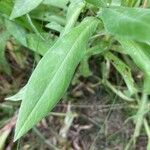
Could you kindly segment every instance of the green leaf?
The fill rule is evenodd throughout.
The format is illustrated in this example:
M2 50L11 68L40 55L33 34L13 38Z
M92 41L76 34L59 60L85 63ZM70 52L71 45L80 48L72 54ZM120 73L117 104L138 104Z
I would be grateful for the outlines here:
M136 3L138 7L141 2L141 0L122 0L122 5L125 6L132 7L136 5Z
M21 89L20 90L20 91L14 95L9 97L5 98L5 100L12 101L19 101L23 99L25 92L26 86L25 86Z
M4 71L5 73L10 75L11 71L8 63L5 56L5 51L7 40L8 40L10 35L6 30L4 24L4 20L0 18L0 71Z
M86 2L87 2L94 5L94 6L99 7L103 6L107 6L107 0L86 0Z
M39 5L43 0L15 0L15 4L10 17L12 19L19 17L28 13Z
M111 5L112 6L120 6L121 5L121 1L123 0L112 0Z
M0 71L4 71L5 73L10 75L11 71L8 63L5 56L5 51L6 43L9 37L9 34L6 32L4 32L0 34Z
M16 23L12 21L5 19L5 25L9 33L13 36L14 36L15 39L20 42L23 46L27 46L26 35L27 34L25 29Z
M65 8L67 4L69 1L70 0L44 0L43 3L43 4L50 5L61 8Z
M89 18L84 21L77 27L72 30L67 34L58 40L53 46L45 55L41 60L34 71L29 80L27 84L27 88L22 102L17 122L16 126L15 135L15 140L16 140L26 133L30 129L44 117L48 114L62 97L67 89L74 73L77 66L83 57L84 56L86 47L88 40L95 30L98 24L98 20L93 18Z
M81 0L76 0L78 1L73 1L69 6L67 14L67 22L65 27L62 33L61 32L61 36L62 36L69 32L74 26L81 12L85 5Z
M139 41L146 42L150 40L150 24L149 26L150 18L150 11L149 9L137 8L118 7L117 7L112 7L108 8L103 8L102 12L101 17L104 23L104 25L108 33L109 33L116 36L116 37L121 38L119 37L126 39L135 40Z
M131 94L135 94L136 90L134 85L134 81L132 77L131 70L123 61L116 56L114 55L110 52L109 52L105 54L106 58L110 60L114 67L116 68L123 78Z
M108 43L103 41L100 41L99 44L96 45L90 48L86 51L86 54L88 58L92 56L93 55L99 55L108 50Z
M13 4L12 1L8 0L1 0L0 3L0 13L2 13L4 15L8 15L9 16L11 12Z
M54 30L58 32L61 32L63 29L63 27L59 24L56 22L53 21L49 23L44 27L46 27L50 29Z
M80 69L80 74L85 77L88 77L92 75L92 73L89 66L88 57L86 57L81 61L79 71Z
M5 128L4 129L3 128L0 130L0 150L4 150L5 145L7 138L9 137L9 134L10 134L11 130L9 127ZM2 130L3 129L3 130ZM5 130L4 130L5 129Z
M53 38L49 36L51 35L50 34L46 34L42 33L41 35L46 39L44 41L39 35L35 34L28 34L26 30L21 26L14 22L6 19L5 22L6 27L9 33L21 44L26 47L41 55L44 55L52 45L54 42Z
M119 41L124 49L129 56L130 54L130 56L138 67L144 72L145 76L145 81L146 79L145 86L145 90L144 88L145 92L146 92L150 93L150 70L149 72L150 66L150 50L149 52L150 46L149 49L146 48L147 46L146 47L140 44L133 41L123 40L120 39Z
M44 41L44 39L41 34L38 30L36 26L34 24L30 16L30 15L27 14L26 16L27 20L30 25L32 30L33 30L39 38L40 36L42 40L43 39Z
M140 44L133 41L123 40L119 39L119 41L128 55L130 55L130 56L138 67L145 73L150 75L150 70L149 72L150 64L150 58L148 54L147 55L147 51L144 50Z
M54 43L55 40L53 38L50 34L43 33L42 36L46 39L44 40L40 38L42 37L40 37L35 34L27 34L26 38L27 42L27 46L25 46L37 53L43 56L49 49Z

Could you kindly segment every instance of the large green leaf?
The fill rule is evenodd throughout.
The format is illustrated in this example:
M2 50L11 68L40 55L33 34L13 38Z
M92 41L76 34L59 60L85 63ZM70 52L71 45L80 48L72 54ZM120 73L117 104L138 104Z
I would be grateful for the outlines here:
M41 60L34 71L29 80L27 84L27 88L24 95L19 114L16 127L15 134L15 141L19 138L35 125L39 121L48 114L61 98L67 89L74 73L77 66L83 57L84 56L87 43L88 40L95 30L98 23L97 19L89 18L84 21L77 27L73 29L67 34L58 40L54 45L45 55Z
M137 8L118 7L117 7L112 7L108 8L103 8L101 16L102 19L105 27L108 32L109 33L116 36L117 37L127 39L141 41L145 42L150 40L150 24L149 26L150 20L150 11L149 9Z
M39 5L43 0L15 0L15 4L12 12L10 18L13 19L19 17L28 13Z

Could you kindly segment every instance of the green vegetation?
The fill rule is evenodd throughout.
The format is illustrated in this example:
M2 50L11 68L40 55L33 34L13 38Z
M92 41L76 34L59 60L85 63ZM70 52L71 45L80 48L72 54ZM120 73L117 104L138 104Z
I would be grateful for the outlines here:
M65 126L59 133L66 137L68 132L74 121L80 114L72 110L72 106L79 97L87 94L88 92L84 94L84 86L93 95L107 95L106 101L109 100L109 110L101 127L88 149L103 149L100 147L96 146L96 142L105 126L108 119L111 114L116 102L123 106L123 112L126 118L123 122L127 123L130 119L134 124L133 131L122 149L136 149L138 139L142 134L146 135L147 150L150 150L149 108L150 108L149 100L150 88L150 0L13 0L0 0L0 76L2 87L0 89L2 100L0 107L3 116L0 121L0 126L3 130L0 130L0 150L4 147L4 144L10 134L13 127L16 124L14 136L14 142L21 138L31 129L43 140L46 141L35 126L44 118L49 114L56 116L63 116ZM57 104L61 100L68 103L66 112L63 111L59 113L53 111ZM21 78L22 82L17 80L18 74L22 72L25 79ZM52 144L47 143L52 149L62 149L62 146L58 148ZM95 88L100 88L102 92L95 92ZM77 104L82 108L81 102ZM91 99L90 104L95 104ZM4 129L9 125L9 130ZM20 104L19 114L17 111ZM14 66L19 66L18 70ZM8 80L6 79L11 79L11 84ZM4 84L7 90L4 90Z

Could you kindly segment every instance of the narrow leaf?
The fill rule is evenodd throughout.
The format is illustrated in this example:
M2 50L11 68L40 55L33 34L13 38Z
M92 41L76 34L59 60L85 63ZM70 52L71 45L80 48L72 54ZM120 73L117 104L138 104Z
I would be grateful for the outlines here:
M134 94L136 91L134 84L134 81L132 77L131 70L121 59L114 55L110 52L107 52L109 53L105 53L107 54L105 55L107 59L109 59L115 68L116 68L123 78L131 94Z
M61 36L62 36L69 32L74 26L81 12L85 5L81 0L76 0L78 1L73 1L70 5L68 9L67 16L67 22L63 32L62 32Z
M0 71L4 71L6 74L10 74L11 72L10 68L5 56L5 51L7 40L8 40L10 35L9 34L6 30L4 26L4 20L0 18Z
M91 76L92 74L92 73L89 66L88 57L86 57L81 61L79 71L80 69L80 74L85 77Z
M144 88L145 92L146 92L150 93L150 69L149 71L150 67L150 52L147 51L146 47L144 47L138 43L134 42L135 41L122 40L120 39L119 41L128 55L130 55L130 56L138 67L144 72L145 76L145 90Z
M44 27L46 27L50 29L54 30L58 32L61 32L63 29L63 27L59 24L56 22L53 21L49 23Z

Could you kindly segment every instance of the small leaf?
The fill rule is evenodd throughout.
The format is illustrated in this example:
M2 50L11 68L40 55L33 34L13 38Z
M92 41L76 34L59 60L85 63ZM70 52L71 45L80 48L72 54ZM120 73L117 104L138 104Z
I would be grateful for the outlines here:
M93 18L89 18L84 21L77 27L73 29L67 34L58 40L49 50L41 60L34 71L29 80L27 84L27 88L22 102L17 122L16 126L15 135L15 140L16 140L26 133L30 129L44 117L48 114L62 97L67 89L74 73L77 66L83 57L84 56L86 47L88 40L95 30L98 24L98 20Z
M61 36L62 36L69 32L74 26L81 12L85 5L85 3L84 3L80 0L76 0L78 1L73 1L69 6L67 14L67 22L65 27L62 33L61 32Z
M10 18L13 19L19 17L28 13L39 5L43 0L15 0L15 4L12 12Z
M116 56L114 55L110 52L109 52L105 54L106 58L110 60L114 67L116 68L123 78L131 94L134 94L136 91L134 84L134 81L132 77L131 70L123 61Z
M15 39L20 42L23 46L27 46L26 35L27 34L25 29L19 25L12 21L5 19L5 25L9 33L13 36L14 36Z
M145 92L150 93L150 69L149 71L150 67L150 52L148 50L150 49L146 49L147 45L146 47L140 44L133 41L125 40L123 40L119 39L119 41L126 52L133 60L138 67L144 72L145 76L145 81L146 79L145 86Z
M122 40L121 39L117 40L119 41L124 49L129 56L130 54L130 56L138 67L145 73L150 75L150 70L149 72L150 64L150 57L149 57L150 55L147 54L147 51L144 50L140 44L133 41L126 40Z
M101 54L106 51L108 50L108 43L104 42L105 41L100 41L99 44L96 45L90 48L86 51L86 54L88 58L92 56L92 55L96 55Z
M109 8L103 8L101 16L102 19L105 27L108 32L109 33L119 38L121 37L122 38L127 39L140 41L145 42L150 41L150 24L149 26L150 18L150 11L149 9L137 8L118 7L111 7Z
M40 36L35 33L36 34L28 34L26 30L21 26L14 22L6 19L5 22L6 27L10 35L11 35L21 44L26 47L41 55L44 55L48 50L54 42L54 41L51 37L50 39L50 34L42 33L41 35L47 40L43 40Z
M61 32L63 29L63 27L59 24L58 23L53 21L53 22L48 23L45 27L46 27L50 29L54 30L58 32Z

